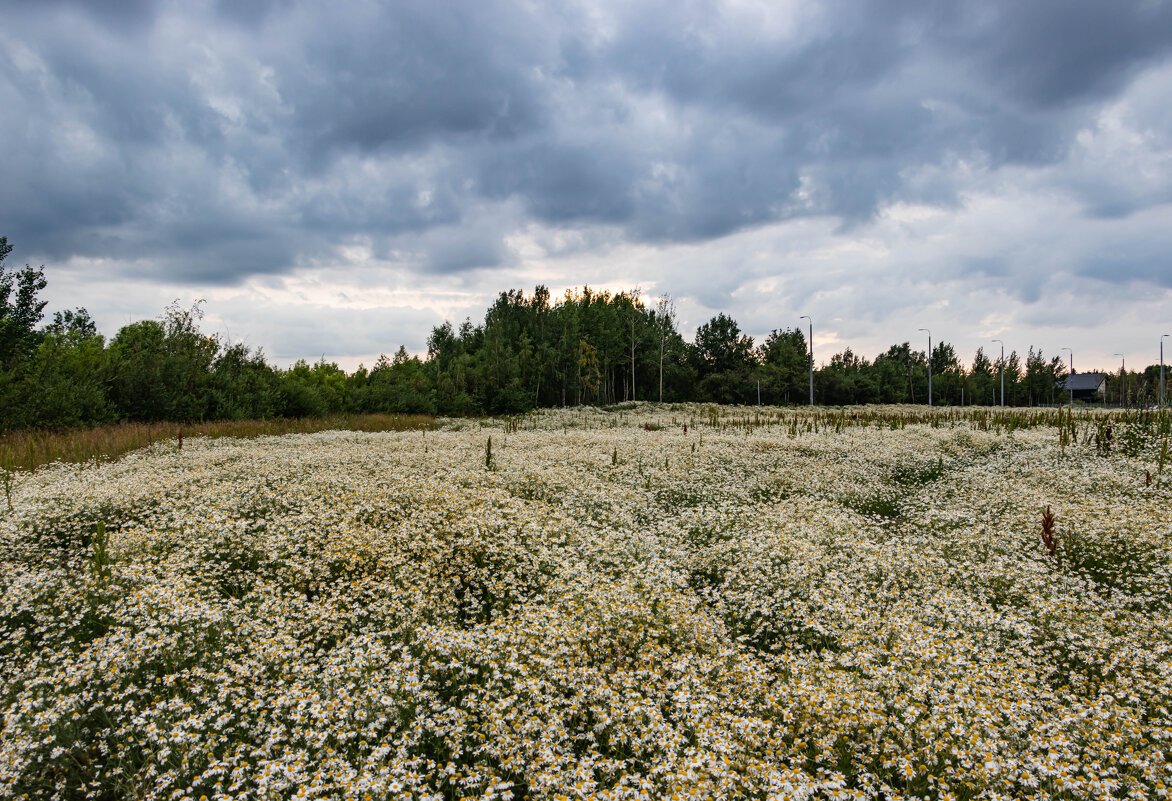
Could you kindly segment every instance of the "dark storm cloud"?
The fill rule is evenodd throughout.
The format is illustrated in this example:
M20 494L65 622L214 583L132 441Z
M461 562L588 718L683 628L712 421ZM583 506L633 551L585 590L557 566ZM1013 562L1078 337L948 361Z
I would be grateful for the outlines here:
M215 7L217 14L226 20L234 21L238 24L252 27L261 24L271 15L292 7L294 0L216 0Z
M690 13L678 14L676 3L644 3L633 6L623 31L605 55L643 85L661 87L680 99L710 104L729 103L782 120L807 111L823 109L838 96L864 95L890 78L899 78L908 65L924 57L936 65L935 78L923 73L909 91L949 89L959 99L984 95L991 85L995 94L1025 112L1112 95L1143 63L1166 56L1172 34L1172 6L1165 2L1137 0L1109 3L1085 0L1022 3L1008 0L969 4L923 2L828 2L819 5L824 11L781 48L750 29L720 31L720 5L711 3L690 4ZM968 81L957 82L963 72L971 74Z
M967 49L981 63L988 77L1023 106L1046 108L1105 97L1116 93L1138 68L1153 58L1166 57L1172 34L1172 4L1144 0L1104 3L1093 0L1076 0L1054 4L1007 2L1000 7L997 15L966 36L961 30L951 31L950 41L967 40Z
M463 137L509 140L539 125L539 89L530 71L537 65L532 39L543 22L494 3L435 4L418 2L352 16L327 14L303 28L304 38L286 54L275 81L292 114L291 131L317 157L352 148L362 151L400 150Z
M0 7L9 6L22 10L34 10L41 11L66 8L84 14L101 23L121 28L148 25L154 20L157 3L156 0L12 0L0 5Z
M612 150L613 142L598 142L590 146L538 140L519 147L502 149L487 156L479 166L479 189L490 197L501 199L518 196L525 202L533 215L546 222L559 223L587 222L620 223L630 220L635 211L631 196L632 172L636 165L629 163L627 153Z
M439 231L428 241L426 265L434 273L456 273L478 268L493 267L501 263L504 256L499 236L493 232L486 233L466 227L451 232Z
M1144 71L1167 60L1172 44L1172 4L1165 2L828 2L770 9L790 23L716 2L649 2L596 7L495 2L310 4L293 2L0 2L8 33L0 48L0 144L7 155L0 219L10 240L43 259L106 258L162 279L231 284L249 275L287 271L361 240L382 256L408 252L416 269L442 274L491 267L507 260L504 238L531 220L568 229L605 224L632 241L697 243L778 220L829 215L847 232L869 222L886 202L903 201L952 208L962 204L950 167L960 161L995 170L1007 165L1068 167L1080 133ZM1166 188L1108 176L1101 164L1054 176L1054 186L1083 202L1089 216L1128 217L1169 200ZM520 215L483 213L493 203L521 210Z
M1112 283L1140 282L1164 289L1172 289L1172 271L1168 263L1168 255L1172 247L1172 230L1166 225L1158 225L1155 231L1141 229L1142 217L1124 221L1102 234L1083 252L1072 266L1073 273Z

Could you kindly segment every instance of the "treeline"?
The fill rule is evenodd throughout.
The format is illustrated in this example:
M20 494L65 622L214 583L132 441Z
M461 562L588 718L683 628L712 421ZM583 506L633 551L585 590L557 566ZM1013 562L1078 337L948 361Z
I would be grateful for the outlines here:
M515 290L500 294L479 326L467 321L457 330L448 324L433 329L423 367L434 378L436 409L442 413L509 413L536 407L646 400L785 405L810 403L809 343L799 327L773 330L759 345L741 331L736 321L722 312L698 328L689 340L677 329L675 312L670 297L648 306L637 292L613 294L582 289L555 300L540 285L531 296ZM929 402L929 358L906 341L869 360L847 348L813 371L814 402L821 405ZM979 348L967 370L949 342L935 344L930 359L932 399L938 405L992 405L1001 403L1002 364ZM1040 349L1030 347L1023 358L1014 350L1004 360L1005 405L1030 406L1065 402L1063 383L1068 372L1061 356L1046 357ZM1124 379L1128 404L1149 403L1158 397L1159 365L1138 373L1109 376L1101 401L1118 402Z
M500 294L480 324L442 325L432 329L424 359L404 351L349 374L333 363L300 361L285 371L266 363L263 353L200 331L201 307L169 306L160 319L130 323L107 341L84 308L58 312L44 325L43 270L5 271L3 261L12 247L0 236L0 429L63 427L122 421L186 421L310 417L343 413L512 414L539 407L649 400L731 403L804 404L809 402L808 342L800 328L774 330L758 345L725 313L714 317L684 339L670 297L648 305L637 291L615 294L584 289L554 300L545 286L528 295L516 290ZM845 349L815 371L814 396L818 404L927 403L928 357L905 341L869 361ZM1000 400L1000 365L979 349L969 370L963 367L951 345L941 342L931 353L933 400L938 405L991 404ZM1023 361L1015 351L1005 359L1005 399L1008 406L1061 402L1064 362L1031 348ZM1158 395L1158 367L1126 375L1126 396L1131 403L1146 403ZM1120 397L1119 374L1105 392L1110 399Z

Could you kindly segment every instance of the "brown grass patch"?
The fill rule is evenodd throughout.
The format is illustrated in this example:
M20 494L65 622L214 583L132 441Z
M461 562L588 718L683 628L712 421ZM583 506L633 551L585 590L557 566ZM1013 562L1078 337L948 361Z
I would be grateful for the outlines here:
M55 431L13 431L0 433L0 470L29 470L56 461L80 463L95 459L116 459L126 453L159 441L179 441L181 430L183 436L231 437L244 438L335 430L348 430L373 432L435 429L435 418L425 415L356 414L315 418L231 421L180 424L172 423L121 423L86 429Z

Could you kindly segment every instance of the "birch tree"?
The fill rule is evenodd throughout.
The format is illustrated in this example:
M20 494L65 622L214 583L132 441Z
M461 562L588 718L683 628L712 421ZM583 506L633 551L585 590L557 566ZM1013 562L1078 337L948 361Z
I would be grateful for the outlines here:
M674 301L670 295L664 295L658 300L655 311L655 325L659 340L659 402L663 403L663 369L666 343L674 329L676 317L676 311Z

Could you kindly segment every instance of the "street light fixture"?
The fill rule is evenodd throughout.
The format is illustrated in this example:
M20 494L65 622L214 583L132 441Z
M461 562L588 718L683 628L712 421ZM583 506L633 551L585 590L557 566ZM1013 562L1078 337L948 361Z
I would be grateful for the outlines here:
M928 332L928 404L931 409L933 404L932 397L932 352L931 333L928 328L919 328L918 331Z
M1001 344L1001 357L1000 361L1001 367L1001 407L1004 408L1005 404L1005 391L1004 368L1005 363L1004 350L1004 344L1003 340L997 339L990 340Z
M812 332L812 318L803 314L799 319L807 319L809 322L809 392L810 398L809 403L811 407L814 405L814 385L813 372L814 362Z
M1126 383L1125 358L1123 354L1119 353L1114 353L1115 356L1120 356L1121 360L1121 406L1126 408Z
M1071 348L1067 347L1064 347L1059 350L1068 351L1070 354L1070 376L1074 376L1073 365L1073 352ZM1068 378L1068 385L1070 392L1070 405L1073 406L1073 386L1069 377Z
M1165 397L1165 373L1163 353L1163 339L1172 336L1172 334L1163 334L1160 338L1160 404L1162 407L1166 404Z

